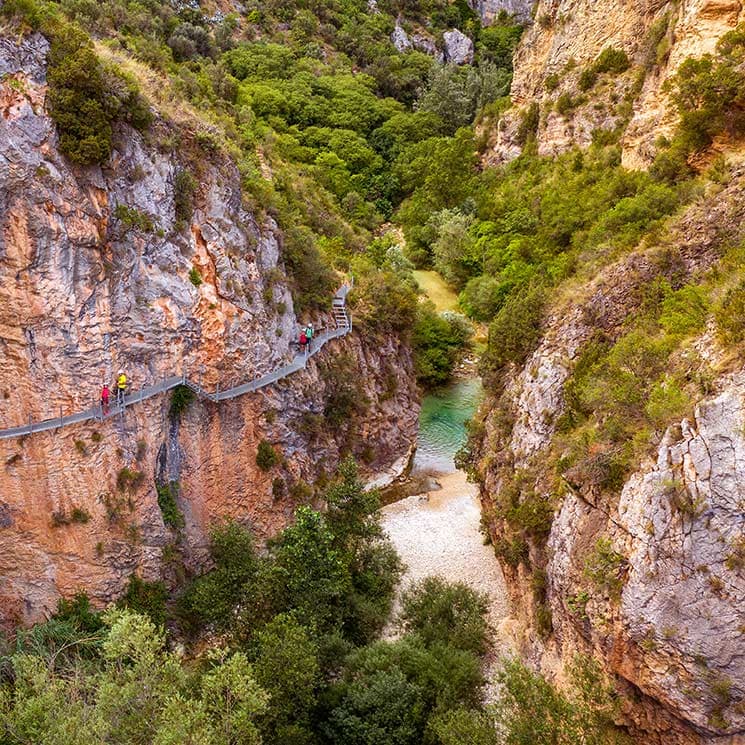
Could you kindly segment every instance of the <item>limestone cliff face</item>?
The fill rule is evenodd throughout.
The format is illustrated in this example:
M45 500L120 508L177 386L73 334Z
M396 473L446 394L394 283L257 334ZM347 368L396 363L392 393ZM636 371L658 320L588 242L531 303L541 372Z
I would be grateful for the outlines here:
M105 167L75 168L57 152L55 127L44 111L46 41L40 36L0 39L0 429L97 405L100 386L124 368L134 389L172 374L185 374L213 390L257 377L289 361L300 320L296 317L281 260L281 233L269 217L260 220L242 204L238 170L227 158L198 156L194 133L157 121L146 138L124 126L116 133L114 155ZM275 386L219 405L195 402L179 417L170 411L167 394L130 407L123 418L0 442L0 623L31 622L53 610L60 596L84 588L99 604L117 597L133 570L150 579L196 568L203 558L209 525L224 515L251 522L262 537L281 529L298 503L312 498L306 483L335 468L343 452L354 452L375 473L407 453L415 437L418 405L409 349L395 337L374 348L353 334L329 345L307 368ZM345 385L361 400L354 417L339 424L323 421L328 401ZM172 493L185 520L182 529L165 526L156 488ZM191 171L197 182L191 217L179 207L181 170ZM265 473L255 464L259 441L274 443L279 463ZM312 317L317 327L334 323L329 313Z
M516 53L512 93L513 109L505 116L492 136L489 159L496 162L513 158L520 152L517 134L522 112L533 102L539 103L540 115L537 141L540 154L559 153L574 145L587 146L596 132L621 128L624 165L635 168L648 166L654 156L656 138L672 133L676 118L661 87L687 57L712 53L720 37L745 19L745 8L739 0L683 0L679 3L656 0L595 2L591 0L540 0L536 7L535 22L527 31ZM579 76L607 46L624 49L634 66L628 72L618 76L602 76L590 93L583 93L579 86ZM564 106L556 105L562 95Z
M738 369L719 374L711 393L701 398L693 417L670 425L656 448L614 496L590 487L567 471L559 480L550 462L557 422L564 410L565 387L583 345L600 329L610 340L619 336L638 305L639 289L660 274L675 282L689 281L717 262L722 244L743 239L745 173L741 167L718 197L693 205L669 227L670 245L680 248L669 266L652 249L636 252L612 266L550 314L542 343L520 371L516 369L503 393L486 404L479 470L485 517L495 545L511 534L498 512L516 472L530 473L529 488L552 498L556 507L547 541L531 541L527 558L503 564L516 608L526 625L521 651L543 671L553 676L579 652L600 658L624 695L623 719L646 745L715 743L731 745L745 741L745 545L745 487L742 472L745 462L745 375ZM615 557L607 569L616 592L589 587L586 569L600 538ZM535 590L537 578L543 587L553 630L539 629ZM716 369L718 352L713 333L707 332L695 345L701 355Z
M490 24L502 13L506 13L524 21L530 18L533 3L528 0L469 0L469 6L479 14L483 23L486 25Z

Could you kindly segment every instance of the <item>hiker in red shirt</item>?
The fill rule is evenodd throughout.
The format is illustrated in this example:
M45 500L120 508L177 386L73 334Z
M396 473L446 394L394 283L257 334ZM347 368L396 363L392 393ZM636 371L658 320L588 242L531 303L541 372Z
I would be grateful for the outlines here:
M102 412L103 416L107 416L109 412L110 392L108 384L104 384L102 388L101 395L101 402Z
M300 333L299 340L300 349L303 353L306 351L308 343L308 338L304 330Z

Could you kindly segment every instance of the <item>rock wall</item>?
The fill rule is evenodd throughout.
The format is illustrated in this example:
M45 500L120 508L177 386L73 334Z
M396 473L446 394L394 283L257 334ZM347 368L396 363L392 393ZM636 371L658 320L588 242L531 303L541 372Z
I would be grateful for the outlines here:
M511 373L504 391L487 402L480 454L481 499L494 545L511 534L496 512L516 472L530 468L530 488L559 500L546 543L530 542L529 555L518 563L502 560L515 608L526 626L521 653L546 674L561 678L561 668L579 652L596 656L614 677L623 698L623 719L644 745L735 744L745 742L745 483L741 474L745 458L745 374L740 369L717 376L713 392L698 403L693 418L670 426L652 457L642 462L615 496L593 490L567 472L560 480L551 463L557 422L564 409L564 389L582 347L600 329L608 339L618 338L638 304L639 290L657 276L677 283L693 279L717 263L723 247L743 240L745 170L739 168L725 189L698 202L669 225L665 244L676 248L675 259L668 263L655 247L635 252L611 266L550 313L542 343L522 368ZM620 592L587 591L586 564L601 537L621 559L613 568ZM543 577L553 632L539 629L535 591L536 576ZM701 355L716 368L717 348L711 332L696 342Z
M537 135L538 151L543 154L559 153L575 145L588 146L592 140L593 132L622 128L623 164L635 168L646 167L654 157L656 139L673 131L676 119L663 92L663 86L685 58L713 52L719 38L745 19L745 8L739 0L682 0L678 2L659 0L593 2L589 0L540 0L536 6L535 23L528 28L515 56L515 72L511 94L513 106L491 134L491 147L486 159L495 163L514 158L521 150L517 135L522 114L531 103L538 102L541 117ZM604 76L588 94L579 88L579 75L607 47L623 48L634 65L630 71L620 76ZM562 95L570 110L557 111L557 103Z
M211 389L253 379L289 360L300 320L296 317L281 258L282 234L270 218L258 218L242 204L239 172L228 158L204 156L193 132L158 120L145 137L123 125L116 133L114 155L105 167L74 168L57 150L55 127L44 111L46 40L37 34L23 39L0 37L0 429L97 405L100 386L124 368L134 389L182 372ZM266 390L217 405L194 402L180 417L171 411L169 394L130 407L123 418L0 442L0 624L29 623L54 610L59 597L84 588L99 605L118 597L132 571L150 580L164 574L171 581L201 565L210 524L226 515L250 522L263 538L282 528L298 503L314 499L306 483L334 469L343 453L352 452L375 474L410 450L416 436L418 404L410 351L395 337L374 346L355 334L329 344L307 369ZM361 400L355 415L341 424L324 422L324 411L340 386L347 386ZM193 215L177 219L181 170L197 177ZM170 490L185 520L181 528L165 525L156 487L163 502ZM280 462L265 473L256 465L257 446L262 439L275 444ZM312 317L317 327L333 323L330 313Z
M523 21L527 21L530 17L532 8L534 3L529 0L468 0L469 6L480 15L483 25L489 25L503 12L512 15Z

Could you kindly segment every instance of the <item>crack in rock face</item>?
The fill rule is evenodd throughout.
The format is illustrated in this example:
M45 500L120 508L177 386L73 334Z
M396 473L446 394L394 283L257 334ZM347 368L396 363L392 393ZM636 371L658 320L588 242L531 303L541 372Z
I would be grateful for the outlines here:
M676 720L689 723L713 744L724 733L737 737L745 728L745 607L745 373L725 379L720 394L698 405L693 420L668 429L659 447L656 460L627 479L616 507L590 504L578 494L569 494L554 521L548 545L550 558L548 568L556 636L565 651L588 642L604 655L611 669L651 700L661 703ZM608 536L617 555L623 559L623 588L617 601L600 593L589 597L580 616L571 603L586 585L583 574L588 556L600 535Z
M621 599L620 613L630 638L637 643L650 640L644 662L645 689L700 727L707 727L713 710L720 707L732 733L745 729L745 712L734 704L745 699L745 495L745 376L735 376L728 381L720 395L697 406L694 423L683 421L678 432L669 431L659 450L656 466L647 472L634 475L624 488L618 507L619 522L626 534L618 537L629 562L628 578ZM726 688L731 683L727 701L718 701L714 692Z
M199 150L188 134L157 118L147 138L122 123L115 127L113 156L105 166L74 167L58 152L55 126L45 111L47 42L39 34L0 39L0 429L98 406L101 387L124 369L134 390L182 373L209 391L252 380L291 362L300 322L333 327L333 314L318 311L298 319L281 253L283 234L271 218L259 219L244 207L239 169L226 157ZM386 470L413 446L419 408L411 349L395 335L374 346L355 333L329 343L303 370L274 386L218 405L197 400L174 422L167 394L131 406L123 416L0 441L0 625L31 624L53 613L59 599L84 589L99 608L120 596L133 571L148 580L173 577L173 553L190 572L205 567L209 530L218 519L234 518L251 524L260 541L279 532L292 518L295 507L321 473L332 473L348 451L375 472ZM347 358L360 397L369 404L349 427L330 428L322 416L335 381L324 366ZM185 169L198 181L190 219L176 219L177 182ZM165 524L156 489L168 485L184 520L179 532ZM281 463L267 473L256 462L258 444L265 439L282 451ZM182 146L172 148L176 133Z

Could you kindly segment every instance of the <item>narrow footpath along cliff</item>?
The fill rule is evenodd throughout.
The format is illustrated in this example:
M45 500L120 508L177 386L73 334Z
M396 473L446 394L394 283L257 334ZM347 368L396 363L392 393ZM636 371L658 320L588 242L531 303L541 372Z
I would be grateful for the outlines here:
M134 390L168 376L185 374L210 390L252 380L290 361L300 322L313 321L317 328L334 324L330 311L296 316L282 258L283 235L269 216L259 217L242 203L239 170L226 156L204 150L197 127L182 119L177 126L157 118L145 136L124 124L116 124L113 155L107 166L75 167L59 153L55 127L45 110L47 41L37 33L24 37L0 37L0 428L83 410L97 403L101 384L124 369ZM173 581L202 562L209 526L225 516L250 522L263 538L283 528L296 505L314 498L308 483L333 470L344 453L352 452L372 474L387 469L410 450L415 437L418 406L410 350L396 336L372 346L355 334L332 342L300 372L270 388L219 405L163 395L129 408L123 417L0 442L0 624L30 623L53 611L60 596L84 589L99 604L117 598L132 573Z

